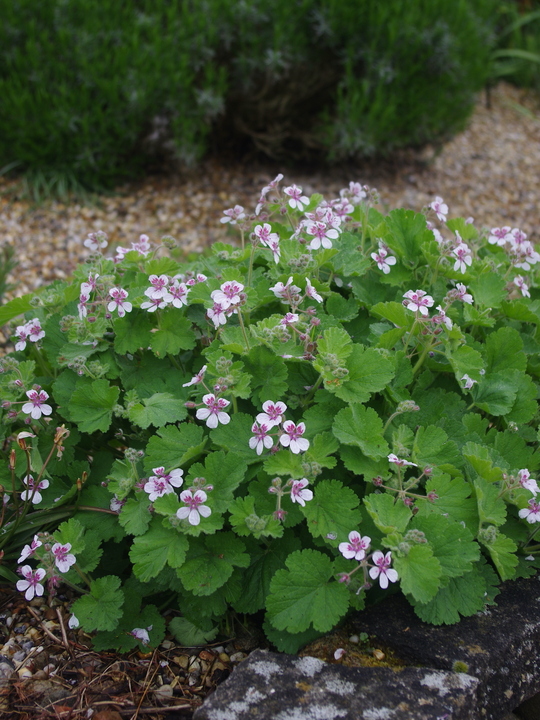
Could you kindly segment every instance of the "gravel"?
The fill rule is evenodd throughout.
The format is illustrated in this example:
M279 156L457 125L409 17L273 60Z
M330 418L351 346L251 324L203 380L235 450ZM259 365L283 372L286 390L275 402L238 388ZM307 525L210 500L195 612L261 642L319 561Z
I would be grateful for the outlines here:
M17 183L0 179L0 244L14 245L19 266L9 279L18 285L12 295L24 294L58 278L67 278L88 253L82 243L89 232L100 229L107 232L112 245L128 245L144 232L154 242L165 234L173 236L187 253L198 252L215 241L231 238L230 229L219 222L223 210L237 204L253 210L261 188L279 172L285 173L285 182L300 184L306 193L320 192L328 198L333 197L352 180L378 188L383 210L405 207L419 211L439 194L450 207L450 217L474 217L477 227L508 225L522 229L534 243L540 241L540 101L537 96L503 83L491 91L491 107L487 106L485 93L479 96L475 111L467 128L440 149L428 147L419 152L402 153L390 163L356 163L313 172L289 171L281 165L225 164L211 159L195 172L149 178L119 188L116 195L101 197L91 204L50 202L37 206L17 197Z

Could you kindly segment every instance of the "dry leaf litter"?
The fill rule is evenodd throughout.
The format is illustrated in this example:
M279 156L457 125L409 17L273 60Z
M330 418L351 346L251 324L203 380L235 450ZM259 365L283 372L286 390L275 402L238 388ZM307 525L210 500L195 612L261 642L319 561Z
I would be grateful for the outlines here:
M186 254L199 252L217 240L237 241L230 228L218 222L224 209L240 204L252 211L263 186L282 170L287 183L300 184L306 194L318 192L331 199L352 180L378 189L383 210L404 207L420 211L439 194L450 207L450 217L473 217L478 228L508 225L522 229L532 242L540 243L540 100L525 91L502 84L492 90L490 106L482 93L467 129L437 151L428 148L419 153L405 154L395 163L365 163L310 173L284 170L280 165L232 166L210 159L196 173L152 178L120 188L117 194L87 205L51 202L38 206L18 198L14 181L0 180L0 243L14 246L19 264L8 280L17 285L11 296L30 292L54 280L66 278L88 254L82 243L90 231L105 230L112 245L128 245L144 233L155 243L164 235L172 235ZM89 637L66 626L69 615L66 600L37 598L30 603L6 587L0 591L0 716L10 720L92 718L96 720L187 718L203 700L255 646L256 638L228 640L205 648L181 648L170 637L149 654L133 653L126 656L92 651ZM327 660L347 640L338 636L323 645Z

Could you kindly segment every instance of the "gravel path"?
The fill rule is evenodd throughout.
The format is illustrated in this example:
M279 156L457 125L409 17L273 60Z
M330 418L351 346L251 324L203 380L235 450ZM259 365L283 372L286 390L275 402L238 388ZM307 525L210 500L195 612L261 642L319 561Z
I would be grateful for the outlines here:
M11 280L19 284L14 294L28 292L57 278L67 277L86 254L83 242L89 232L101 229L107 232L113 244L128 245L144 232L154 241L165 234L174 236L187 251L199 251L212 242L225 239L228 228L218 222L223 210L238 203L249 209L254 208L260 188L282 170L285 175L285 182L301 184L305 192L320 192L332 198L353 179L378 189L383 207L388 210L401 206L420 210L440 194L450 207L450 216L474 217L477 226L509 225L522 228L533 242L540 243L540 99L503 83L492 91L491 108L487 108L485 93L480 96L473 116L467 129L444 146L438 154L428 147L420 155L411 153L392 168L373 163L335 167L329 172L304 173L290 172L278 165L233 167L210 161L196 172L170 177L154 177L120 188L117 195L103 198L91 205L50 202L38 207L16 197L13 182L0 181L0 244L9 243L15 246L19 266Z

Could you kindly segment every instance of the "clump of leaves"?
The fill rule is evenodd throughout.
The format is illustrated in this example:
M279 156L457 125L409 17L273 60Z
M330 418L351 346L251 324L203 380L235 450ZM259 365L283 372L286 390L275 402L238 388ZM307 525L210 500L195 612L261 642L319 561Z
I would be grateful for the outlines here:
M281 175L263 189L253 215L236 205L221 218L239 235L241 246L219 243L193 263L181 264L167 256L171 237L154 247L146 236L106 257L106 233L91 233L85 243L91 253L70 282L55 282L35 296L17 298L0 309L0 322L14 321L15 350L2 359L4 465L0 469L3 499L0 534L1 570L29 599L66 583L78 592L73 621L94 634L95 647L125 649L160 643L166 628L158 607L177 610L169 629L186 645L208 642L230 625L232 615L265 612L264 630L278 649L293 652L365 605L366 596L400 588L423 621L449 624L482 610L496 595L499 582L534 573L540 515L537 484L540 291L536 287L538 252L518 228L477 229L470 219L447 219L448 209L439 197L422 214L400 208L385 215L376 209L376 193L354 182L335 199L309 198L295 185L280 189Z

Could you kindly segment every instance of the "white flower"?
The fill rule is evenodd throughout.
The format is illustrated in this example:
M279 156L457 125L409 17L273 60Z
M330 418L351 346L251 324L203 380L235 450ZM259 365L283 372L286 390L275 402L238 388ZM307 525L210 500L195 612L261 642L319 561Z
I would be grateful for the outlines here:
M398 457L393 453L392 453L388 455L388 461L395 464L399 467L408 466L412 466L417 467L417 464Z
M211 298L215 303L219 303L223 309L228 309L231 305L235 305L241 302L240 294L244 289L244 285L235 281L229 281L231 282L226 282L221 285L219 290L216 290L211 293Z
M175 515L180 519L187 519L191 525L198 525L200 522L200 517L208 517L211 513L211 509L207 506L203 504L207 499L207 494L202 490L198 490L194 493L190 490L185 490L180 495L180 500L187 505L179 509Z
M183 470L177 469L171 471L167 473L164 467L157 467L152 470L155 475L150 476L143 489L149 494L149 499L152 503L159 497L174 492L173 487L180 487L183 483Z
M467 293L467 287L462 283L457 283L455 292L456 294L456 298L468 304L473 304L473 298L471 294Z
M122 288L115 287L109 290L109 295L111 296L112 300L108 303L107 308L109 312L118 311L118 317L124 317L127 312L131 312L132 308L132 304L125 299L128 297L128 292Z
M534 478L531 478L530 473L528 469L522 469L518 471L518 479L522 487L530 491L535 495L540 492L537 482Z
M203 380L207 367L205 364L198 373L194 376L192 378L190 381L183 384L183 387L187 387L201 383Z
M529 508L524 508L520 510L518 514L520 518L525 519L529 523L534 524L532 523L540 522L540 503L536 502L536 498L532 498L529 502Z
M23 483L27 486L27 490L22 491L20 496L23 501L30 500L34 504L40 504L43 498L39 491L49 487L49 482L47 479L43 479L36 485L35 481L32 475L28 475L23 478Z
M34 537L30 545L25 545L22 550L19 558L17 562L20 563L24 562L27 558L32 556L38 547L42 546L42 542L38 539L38 535L34 535Z
M381 551L375 551L372 556L372 560L375 566L369 569L369 574L372 579L379 578L379 584L382 589L387 589L389 582L396 582L398 579L398 574L395 570L390 568L391 562L391 552L387 552L385 556Z
M69 618L68 622L68 626L70 629L74 629L78 628L80 624L78 619L73 613Z
M76 564L76 559L74 555L69 552L72 546L69 542L63 545L59 543L56 543L52 546L51 551L55 559L55 563L60 572L64 573L68 572L71 565Z
M263 245L269 247L272 242L279 241L279 237L278 233L272 231L271 225L268 223L264 223L263 225L259 225L255 226L253 232L255 236L259 241Z
M506 242L510 240L511 234L510 236L511 228L508 226L500 228L492 228L489 236L487 241L491 244L496 244L500 246L505 246Z
M297 186L294 184L290 186L283 189L284 193L290 197L288 203L291 208L296 209L303 211L309 203L309 197L302 195L302 188Z
M353 531L349 533L348 542L343 542L339 544L338 549L345 558L360 561L364 559L371 542L371 538L367 536L362 537L359 532Z
M445 310L439 305L436 309L440 312L431 318L433 323L438 324L444 324L448 330L451 330L453 326L452 320L447 316Z
M265 401L262 406L263 413L259 413L256 417L256 421L261 424L265 424L270 428L280 424L283 420L283 416L288 407L284 403L280 402Z
M477 383L477 381L471 378L470 378L468 374L464 374L461 379L464 383L463 389L467 390L472 389L473 385Z
M308 248L313 249L319 249L321 246L326 249L329 249L333 247L332 240L339 238L339 232L336 228L332 227L329 228L325 222L318 222L309 222L306 228L307 233L315 237L310 243Z
M207 310L207 314L208 318L212 321L217 329L221 325L225 325L227 321L227 317L225 313L226 307L222 306L222 304L215 302L212 308Z
M249 439L249 446L251 449L255 449L258 455L262 454L264 448L269 449L273 446L273 439L267 432L272 428L264 423L259 426L256 421L252 426L251 431L255 435Z
M172 300L168 301L176 308L180 308L184 305L187 306L188 304L187 296L190 291L190 289L187 285L174 279L168 289Z
M514 278L513 283L521 292L524 297L530 298L529 286L525 283L524 279L520 274Z
M441 222L446 222L448 211L448 207L441 197L436 196L435 200L428 206L435 211L438 218Z
M216 398L214 394L207 394L203 396L202 401L206 407L197 410L196 415L197 419L206 420L207 427L214 429L220 424L228 424L230 421L230 416L223 411L231 402L223 398Z
M306 278L306 287L305 292L306 296L317 301L317 302L322 303L323 301L322 297L315 289L308 278Z
M288 421L283 424L284 433L279 438L279 443L285 447L289 447L293 454L298 454L305 451L309 448L309 441L301 436L305 433L305 424L301 421L297 426L293 421Z
M23 576L25 580L19 580L16 584L17 589L22 592L25 592L25 600L30 601L36 596L43 596L44 588L40 582L45 577L46 573L45 569L39 568L33 571L30 565L24 565L19 571Z
M408 309L414 312L420 312L421 315L428 316L428 308L433 306L435 300L424 291L420 290L415 291L409 290L403 296L405 299L402 304Z
M221 223L229 223L232 225L236 224L238 220L244 219L245 215L244 208L239 205L235 205L234 208L231 208L224 211L224 216L220 220Z
M144 645L148 645L150 641L148 632L152 630L153 626L152 624L146 628L135 628L128 633L141 642Z
M168 292L164 296L154 297L147 301L141 303L140 308L148 310L148 312L155 312L156 310L166 308L169 302L172 302L173 298Z
M39 419L42 415L49 416L52 412L52 407L45 402L50 396L43 390L32 389L32 390L25 392L30 401L22 405L22 413L30 414L33 419Z
M270 288L270 291L273 292L276 297L284 301L288 302L294 295L298 295L301 291L300 288L292 284L294 279L290 276L285 285L281 282L277 282L276 285Z
M96 251L106 248L108 243L107 240L107 235L102 231L98 231L96 232L92 232L88 234L88 238L83 242L84 246L95 252Z
M294 313L289 312L280 320L279 324L285 326L285 327L293 324L299 321L299 315Z
M313 499L313 493L310 489L305 489L309 482L305 477L299 480L293 480L291 484L291 490L290 494L292 503L297 503L302 506L305 506L305 502Z
M153 274L149 276L150 288L145 291L145 295L152 299L156 298L160 298L164 296L167 292L167 288L169 281L168 276L163 274L158 276L158 275Z
M385 274L389 274L392 266L396 264L397 260L394 256L389 255L389 249L381 243L379 245L378 252L371 253L371 257L375 260L379 269Z
M454 271L460 271L465 274L468 265L469 267L472 263L472 257L470 248L464 243L462 241L458 246L453 249L452 252L455 256L456 260L453 267Z

